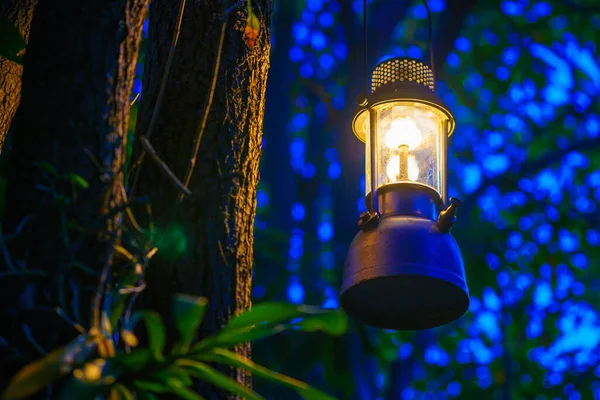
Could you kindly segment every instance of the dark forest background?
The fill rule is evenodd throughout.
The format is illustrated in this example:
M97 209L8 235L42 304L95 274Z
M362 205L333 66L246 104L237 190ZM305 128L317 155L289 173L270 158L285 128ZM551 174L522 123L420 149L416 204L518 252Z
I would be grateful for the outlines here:
M450 141L449 181L450 195L464 200L454 232L464 257L472 302L469 312L454 324L426 331L401 333L380 331L356 325L342 338L289 335L255 345L254 356L319 386L344 393L343 398L380 399L600 399L600 319L599 315L600 261L600 62L598 44L600 37L600 4L592 0L509 0L475 1L428 0L434 23L434 45L438 91L456 116L458 126ZM364 147L351 133L350 122L356 108L354 100L362 89L362 3L356 0L277 1L273 21L273 53L269 76L256 234L257 240L253 300L282 299L337 308L341 271L348 246L356 232L356 218L364 208ZM427 12L420 1L369 0L369 68L389 56L407 56L428 60ZM274 391L271 398L285 398Z
M63 264L73 254L69 234L82 231L83 216L106 199L102 226L88 230L79 255L98 266L98 228L125 244L113 267L136 274L119 276L128 297L141 286L147 261L160 249L139 306L156 308L167 320L172 313L170 289L218 298L207 306L203 301L177 298L179 305L207 315L199 333L203 339L214 334L229 317L250 305L250 279L252 304L279 301L337 309L344 257L357 228L357 217L364 209L364 145L353 136L350 125L363 84L362 0L287 0L243 2L189 2L181 30L181 39L152 142L179 177L185 176L201 110L208 109L206 135L196 151L202 160L190 185L194 202L172 205L181 192L154 162L140 180L140 191L152 196L154 210L165 231L155 230L152 213L138 204L130 204L117 184L142 150L140 138L148 132L178 10L177 2L155 0L146 19L147 0L115 1L114 10L126 3L135 18L121 43L115 37L125 18L101 1L93 0L94 8L86 8L74 0L64 0L59 8L40 2L38 23L27 49L19 122L4 146L0 163L10 191L0 243L3 267L0 273L1 322L0 356L18 366L87 331L69 320L94 293L99 273L82 262ZM352 321L343 335L345 320L340 313L323 314L306 308L282 308L292 316L318 314L314 326L290 323L288 331L252 344L252 360L304 381L341 399L600 399L600 51L600 4L595 0L427 0L432 14L437 91L455 115L457 127L450 141L449 192L464 201L453 232L464 256L471 299L470 309L459 321L431 330L408 332L376 330ZM421 0L368 0L368 67L390 57L409 56L427 61L429 50L427 12ZM23 220L36 205L52 209L52 220L35 222L31 240L23 246L17 243ZM255 390L270 399L292 399L297 394L275 382L254 379ZM1 99L0 131L6 132L18 99L18 86ZM223 49L214 107L204 107L212 70ZM91 150L118 180L98 180L95 159L80 151L85 143ZM144 229L129 222L122 235L115 215L132 208ZM48 152L56 137L64 147L53 155L55 163L30 163ZM0 73L20 81L21 67L1 59ZM25 41L29 40L29 15L21 15L16 26ZM37 262L49 269L27 269L24 262L12 263L8 254ZM261 158L259 148L265 84L270 56ZM220 370L244 384L250 379L238 368ZM103 339L128 343L122 332L106 331ZM251 354L244 337L235 342L238 356ZM205 279L211 267L225 271L215 283ZM186 316L192 338L201 318ZM199 388L220 399L226 396L208 385ZM106 288L103 304L118 305ZM43 180L45 197L30 188ZM260 158L260 181L255 195L256 169ZM174 272L180 271L172 288L165 289ZM92 58L99 70L81 68ZM107 135L98 140L90 135L95 129ZM118 53L120 62L101 64ZM69 136L74 132L85 142L76 143ZM256 238L252 257L251 223ZM67 312L57 317L56 302ZM293 330L333 331L338 335ZM27 64L38 57L52 62ZM59 24L67 16L78 24ZM10 60L22 62L22 55L15 53ZM260 32L256 43L247 33ZM127 69L139 57L135 72ZM258 213L252 222L254 199ZM1 370L4 384L10 377Z

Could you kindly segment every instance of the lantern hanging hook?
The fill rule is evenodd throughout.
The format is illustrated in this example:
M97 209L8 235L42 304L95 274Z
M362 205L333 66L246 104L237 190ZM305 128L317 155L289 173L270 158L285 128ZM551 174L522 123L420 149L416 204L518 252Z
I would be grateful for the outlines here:
M430 65L433 76L433 81L435 86L435 71L434 58L433 35L433 26L431 12L426 0L421 0L426 9L428 18L428 29L429 41Z
M368 0L363 0L363 54L364 58L363 73L363 84L364 82L363 92L359 97L357 102L359 106L363 107L367 105L368 91L368 51L367 28L367 6ZM421 0L427 12L428 24L428 40L430 61L430 65L433 76L434 88L436 83L435 74L434 52L433 39L433 25L431 12L427 2L427 0Z
M367 0L363 0L363 54L364 58L363 73L363 84L364 82L363 92L357 97L357 102L360 107L366 107L368 103L367 98L368 100L368 55L367 32Z

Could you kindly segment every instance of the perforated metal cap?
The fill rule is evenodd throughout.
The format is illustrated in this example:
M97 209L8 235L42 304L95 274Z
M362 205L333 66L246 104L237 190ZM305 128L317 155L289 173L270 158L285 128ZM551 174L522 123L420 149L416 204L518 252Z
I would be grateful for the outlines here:
M418 60L410 58L392 58L384 61L378 64L375 68L372 75L371 89L373 93L377 90L385 88L387 86L391 87L396 83L412 83L422 85L435 92L435 83L433 71L425 64Z

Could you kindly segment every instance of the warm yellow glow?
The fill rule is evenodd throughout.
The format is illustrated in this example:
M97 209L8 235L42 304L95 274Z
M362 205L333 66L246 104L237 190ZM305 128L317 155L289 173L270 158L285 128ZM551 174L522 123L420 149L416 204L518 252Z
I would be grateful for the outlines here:
M393 120L390 129L387 134L385 140L385 145L396 150L401 145L407 145L410 151L419 146L422 140L422 135L417 125L416 121L409 117L402 117Z
M387 175L391 182L396 182L399 180L398 177L400 173L400 159L398 155L396 155L391 157L389 162L386 168ZM419 174L419 170L417 162L415 157L409 154L408 159L408 177L410 181L417 181Z

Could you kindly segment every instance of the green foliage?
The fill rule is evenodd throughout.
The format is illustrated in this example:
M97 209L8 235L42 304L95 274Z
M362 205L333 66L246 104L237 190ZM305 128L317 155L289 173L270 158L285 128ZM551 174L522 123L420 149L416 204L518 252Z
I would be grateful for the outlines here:
M188 371L194 377L210 383L216 386L224 388L230 392L248 399L255 400L263 400L264 398L253 391L243 386L231 378L219 372L207 365L201 362L187 359L179 359L176 364Z
M146 330L148 334L148 339L149 349L153 357L157 360L164 360L163 353L166 341L166 335L165 328L158 313L151 311L142 311L134 313L129 323L126 327L126 331L132 332L138 320L142 319L146 326Z
M294 390L301 396L306 399L323 400L330 400L334 398L323 393L298 380L268 369L257 364L251 360L228 350L216 348L208 354L201 357L204 361L215 362L232 366L238 368L243 368L249 371L255 376L286 386Z
M39 390L71 372L74 366L83 361L94 350L95 344L86 337L82 335L65 347L59 348L53 351L40 360L25 366L14 377L2 395L2 400L8 400L25 398L35 393Z
M128 388L121 384L116 383L118 384L113 385L110 392L110 397L112 398L126 400L133 400L135 399L133 394Z
M300 306L284 303L271 302L259 305L233 319L215 336L207 339L194 346L193 350L204 351L219 347L228 348L244 342L257 340L268 337L288 329L310 332L321 331L333 335L339 335L344 333L347 327L347 317L341 310L324 310L316 307Z
M0 14L0 56L22 65L26 46L25 40L17 29L6 16Z
M206 307L208 300L203 297L198 297L181 294L177 294L174 299L173 314L176 329L179 335L179 339L174 348L174 353L186 353L192 343L197 330L204 317Z
M53 165L46 161L39 161L33 164L42 170L50 174L51 177L55 179L58 178L59 174L55 167Z
M150 240L152 236L158 238L155 243L159 250L159 256L167 260L175 260L181 257L186 251L188 247L188 242L186 233L183 227L177 224L171 224L170 226L164 229L155 228L155 231L148 233L148 240Z
M109 399L157 398L164 393L171 392L183 399L202 399L192 389L194 379L200 379L244 398L258 400L264 398L208 364L212 363L245 369L264 379L289 387L305 398L328 400L332 397L299 381L259 365L226 349L237 344L270 336L287 329L299 330L312 332L317 331L338 335L344 333L347 323L345 315L338 310L330 311L312 307L275 303L259 305L231 320L229 324L215 335L191 346L196 331L203 319L207 299L178 294L174 300L173 308L176 319L177 342L169 356L164 353L166 338L165 328L159 314L148 311L135 312L123 326L122 337L126 343L135 347L138 342L133 332L138 322L144 322L148 338L148 348L135 348L130 351L113 350L119 346L112 338L108 315L102 317L102 334L96 327L82 334L68 346L54 351L39 361L26 366L14 377L2 398L6 400L21 399L31 395L67 375L71 375L59 398L92 398L98 395L107 395Z
M77 174L72 173L68 173L68 174L63 175L63 178L75 185L85 189L89 188L89 184L84 178Z

